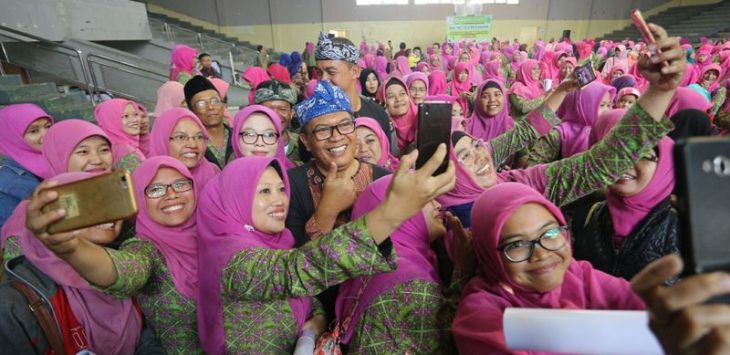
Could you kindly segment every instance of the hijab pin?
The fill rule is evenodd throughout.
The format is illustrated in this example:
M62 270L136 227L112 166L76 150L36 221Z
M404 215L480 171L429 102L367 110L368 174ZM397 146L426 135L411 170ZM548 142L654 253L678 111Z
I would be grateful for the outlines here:
M255 229L252 225L246 224L245 223L244 228L245 230L249 232L251 232L255 231Z

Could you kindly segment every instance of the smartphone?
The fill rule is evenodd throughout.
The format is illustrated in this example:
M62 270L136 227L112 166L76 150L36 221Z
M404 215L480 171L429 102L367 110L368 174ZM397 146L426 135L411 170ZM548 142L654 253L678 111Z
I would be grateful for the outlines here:
M648 44L655 44L656 42L654 37L642 15L641 11L638 9L634 9L630 15L631 20L641 35L644 41Z
M56 186L46 189L58 192L58 199L47 205L41 210L45 213L60 208L66 209L66 217L50 225L48 229L48 233L61 233L130 218L137 214L137 206L131 177L128 171L120 170L63 185Z
M592 63L589 62L581 66L575 68L574 72L577 80L581 88L590 83L596 80L595 72L593 68Z
M418 115L418 126L416 138L416 145L419 152L416 164L417 169L423 166L432 156L438 148L439 144L444 143L447 148L447 153L443 161L439 167L432 175L435 176L445 172L448 168L451 135L452 105L448 103L436 102L427 102L419 104Z
M708 137L693 137L688 139L678 141L674 149L675 168L677 189L677 207L680 225L680 251L685 262L684 274L689 275L723 270L730 271L730 224L727 219L730 213L730 143L728 139ZM726 295L722 301L730 303L730 295Z

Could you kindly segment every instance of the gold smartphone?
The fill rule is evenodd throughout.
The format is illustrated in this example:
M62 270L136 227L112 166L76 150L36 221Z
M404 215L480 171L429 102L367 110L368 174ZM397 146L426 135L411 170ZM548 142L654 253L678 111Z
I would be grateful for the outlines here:
M130 218L137 214L137 206L131 177L128 171L120 170L90 178L46 189L46 191L56 191L59 199L47 205L41 210L45 213L60 208L65 209L67 214L64 218L50 225L48 229L48 233L61 233Z

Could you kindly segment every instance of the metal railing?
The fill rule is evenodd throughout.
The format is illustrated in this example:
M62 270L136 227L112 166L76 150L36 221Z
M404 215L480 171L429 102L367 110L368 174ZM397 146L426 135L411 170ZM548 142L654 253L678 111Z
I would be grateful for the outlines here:
M91 84L88 73L89 71L83 59L83 54L81 50L62 44L58 43L30 34L25 33L9 27L0 25L0 37L10 38L14 41L9 43L20 43L44 50L64 55L70 58L74 58L78 62L81 73L82 81L76 80L76 84L82 85L86 90L91 91ZM22 63L14 62L9 55L6 45L6 41L0 39L0 45L2 52L5 61L11 64L22 65ZM73 66L71 66L71 70L75 75L77 72ZM96 99L92 96L92 104L96 104ZM68 80L68 78L58 77L61 79ZM59 76L51 72L52 75ZM66 52L62 51L61 49L66 50Z
M94 69L94 65L100 66L100 72L103 77L103 69L104 67L124 73L133 75L139 77L143 77L158 82L154 89L169 80L168 75L152 70L140 67L137 65L121 60L112 58L104 55L89 52L86 56L87 67L89 68L89 72L93 89L92 97L98 96L101 92L100 88L114 95L126 98L138 102L151 102L145 97L136 96L131 94L127 91L117 90L114 86L110 85L105 81L103 87L101 86ZM107 63L112 63L117 65L110 65Z

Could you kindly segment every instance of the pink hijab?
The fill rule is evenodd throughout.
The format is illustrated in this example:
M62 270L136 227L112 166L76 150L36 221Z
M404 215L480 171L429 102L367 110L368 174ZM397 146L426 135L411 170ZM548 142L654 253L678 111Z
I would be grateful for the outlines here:
M20 223L19 230L8 230L4 228L3 234L17 235L23 255L36 267L58 284L65 294L72 312L84 330L93 352L100 354L132 354L139 339L142 328L142 318L135 308L131 297L121 300L96 290L67 263L45 247L24 225ZM62 184L83 180L94 176L94 174L81 172L59 174L51 179ZM25 212L28 201L22 201L18 208L23 215L21 220L25 221Z
M722 67L718 64L711 64L706 66L702 69L698 78L697 79L696 84L701 84L704 79L704 75L710 71L715 71L718 73L717 77L714 82L712 82L707 90L708 92L712 92L719 87L720 75L722 72Z
M37 177L44 179L52 176L45 161L42 156L42 152L29 145L24 139L25 132L32 123L38 119L43 118L48 118L52 124L54 121L44 110L33 104L12 104L0 109L0 154L8 157L14 160Z
M491 60L484 65L484 70L483 79L486 80L495 79L500 81L504 81L504 76L502 72L501 74L502 68L502 62L499 60Z
M185 100L184 89L184 85L176 81L168 81L158 88L157 93L157 99L154 111L155 117L159 117L165 110L175 107L181 107L181 105Z
M510 87L509 94L515 94L528 100L532 100L544 94L544 91L539 80L536 80L532 78L531 72L533 68L539 67L539 63L535 60L528 60L520 65L517 77L517 81Z
M443 71L439 70L433 70L428 77L428 81L429 95L445 95L446 93L447 84L446 75Z
M290 194L288 178L280 162L273 158L253 157L245 157L233 161L205 187L201 195L198 211L199 229L199 263L207 266L199 272L200 290L197 305L199 339L206 354L225 354L225 337L221 296L221 277L222 271L233 256L242 250L252 248L287 250L294 248L294 237L288 229L272 235L255 230L252 217L252 207L257 184L266 168L271 166L278 170L286 188L286 194ZM311 312L311 299L303 297L289 298L289 305L300 330Z
M408 146L410 144L415 141L417 126L417 115L418 109L411 99L409 90L403 79L396 77L390 77L379 89L379 94L385 102L387 88L391 85L400 85L405 89L409 102L409 109L403 116L391 116L391 121L396 131L398 149L403 152Z
M275 127L275 129L279 136L275 158L284 164L285 169L289 169L297 166L293 162L289 161L285 154L281 123L281 120L278 114L266 106L260 105L251 105L238 112L235 116L232 134L233 149L236 158L242 158L243 154L240 147L240 141L239 137L242 132L244 124L253 113L261 113L267 116Z
M197 55L197 50L185 45L179 44L174 47L171 53L171 71L170 80L173 81L177 80L177 77L180 72L186 72L194 76L194 71L195 59Z
M137 111L141 111L145 116L147 112L145 108L133 101L122 99L111 99L98 105L95 110L94 115L101 128L107 135L111 142L114 160L114 165L117 165L122 158L131 153L135 154L144 160L145 156L141 149L140 136L134 136L127 134L124 130L122 121L125 109L128 105L132 105Z
M425 74L421 72L413 72L407 76L406 79L406 84L408 87L410 92L410 90L411 84L415 81L419 80L423 82L425 84L426 88L426 95L428 95L429 91L429 83L428 76Z
M399 162L398 158L393 155L390 151L390 143L388 138L377 121L372 118L366 117L358 117L355 123L357 128L362 127L369 129L375 134L378 139L381 150L381 155L377 163L380 166L392 171L398 170L397 169Z
M657 166L653 176L647 186L637 194L626 197L615 194L612 190L608 188L607 199L607 204L613 224L615 233L614 238L614 245L620 247L633 230L646 218L654 207L669 197L673 190L675 185L673 158L672 154L674 143L672 139L665 136L657 144L658 156ZM604 138L623 116L626 110L612 110L602 114L599 118L591 133L591 142L596 142Z
M591 128L595 123L598 117L600 104L604 96L608 93L612 101L616 91L614 87L606 85L598 81L595 81L583 87L580 91L575 91L569 94L561 105L557 113L561 120L561 122L556 128L560 134L561 144L561 157L566 158L584 151L589 148L589 136Z
M267 71L271 77L280 81L287 84L291 84L292 83L290 75L288 69L282 65L278 63L273 63L267 70Z
M667 117L671 117L678 112L687 109L695 109L706 112L712 107L712 104L701 94L691 89L684 87L678 87L670 103L666 113Z
M336 302L335 309L337 318L340 322L351 313L361 287L367 282L364 292L361 294L350 325L342 336L343 343L349 343L359 320L376 297L398 285L413 280L421 280L437 284L441 284L437 269L435 253L430 249L429 235L425 217L421 211L401 224L390 236L398 258L396 271L380 274L370 277L361 277L344 282L340 287ZM362 192L353 206L352 219L358 218L375 209L384 199L393 175L390 175L379 179L371 184Z
M396 59L396 63L397 65L396 70L391 73L392 74L398 74L403 78L412 73L412 71L409 66L408 58L405 56L400 56Z
M514 127L514 121L509 115L509 101L507 97L503 96L502 110L495 116L489 116L483 110L481 103L482 94L488 87L497 87L504 94L504 88L501 81L490 79L480 86L476 96L474 111L471 117L467 122L466 128L466 132L472 136L486 142L503 134L510 130Z
M571 259L560 287L550 292L538 292L515 283L504 268L503 254L497 250L503 226L516 209L528 203L534 203L544 206L562 226L566 224L560 209L535 190L525 185L517 183L503 183L487 190L477 198L472 211L472 225L473 245L478 263L477 275L466 286L453 323L452 329L459 352L464 354L491 353L536 354L528 351L517 352L508 349L503 335L503 314L507 307L567 309L604 309L637 310L644 309L644 304L631 290L629 282L620 278L616 278L594 269L588 262ZM570 248L569 240L564 248Z
M109 140L101 128L87 121L76 119L68 119L55 124L51 127L43 138L42 153L50 171L51 176L68 172L68 165L70 158L76 147L84 140L93 136L98 136L108 141Z
M251 88L248 95L248 103L253 105L254 101L254 96L256 88L263 82L271 79L267 72L263 68L254 66L249 66L240 76L249 83Z
M573 57L567 57L560 66L560 70L558 73L558 83L553 84L556 85L563 81L565 78L562 73L562 68L568 64L570 64L575 68L577 65L576 59Z
M182 163L170 156L155 156L144 161L132 174L139 211L136 220L136 231L138 238L150 241L164 256L166 265L170 271L176 290L182 295L189 299L196 299L198 294L198 263L197 226L195 213L182 225L174 226L163 226L151 219L147 207L146 197L144 191L161 168L172 168L188 179L194 179L194 177ZM202 189L194 180L193 189L196 199Z
M304 94L305 99L307 99L311 97L314 93L316 89L319 80L313 79L308 82Z
M377 56L375 59L375 68L374 70L377 74L381 82L385 80L388 76L387 70L387 66L388 62L386 57L382 56Z
M174 108L166 111L156 119L154 127L151 134L151 156L169 156L169 147L170 139L176 126L184 119L188 119L194 122L198 126L205 137L206 143L208 138L206 130L199 118L192 112L184 108ZM198 189L201 190L207 183L211 179L221 171L215 164L208 161L205 157L201 157L197 165L189 171Z
M452 136L451 149L449 153L449 159L454 163L455 167L456 182L454 188L450 191L443 194L437 197L437 201L441 204L444 209L473 202L484 190L463 167L458 161L454 147L458 141L453 141L453 128L452 131ZM491 147L487 143L487 149L491 151ZM479 139L469 136L468 133L464 135L475 139Z
M457 100L461 106L465 116L467 116L469 113L468 99L464 97L459 97L461 93L467 92L471 90L471 83L469 80L463 81L459 81L459 77L461 73L465 72L469 72L468 64L464 63L458 63L455 68L452 80L448 84L449 91L449 95L457 97Z
M548 79L557 80L560 74L560 70L557 64L557 59L558 57L554 51L547 50L544 54L541 63L541 68L543 75L543 79Z
M619 63L615 65L614 65L608 73L608 74L604 79L604 83L608 85L610 85L610 84L613 79L614 74L618 71L622 71L622 75L629 74L629 70L627 66L623 64Z

